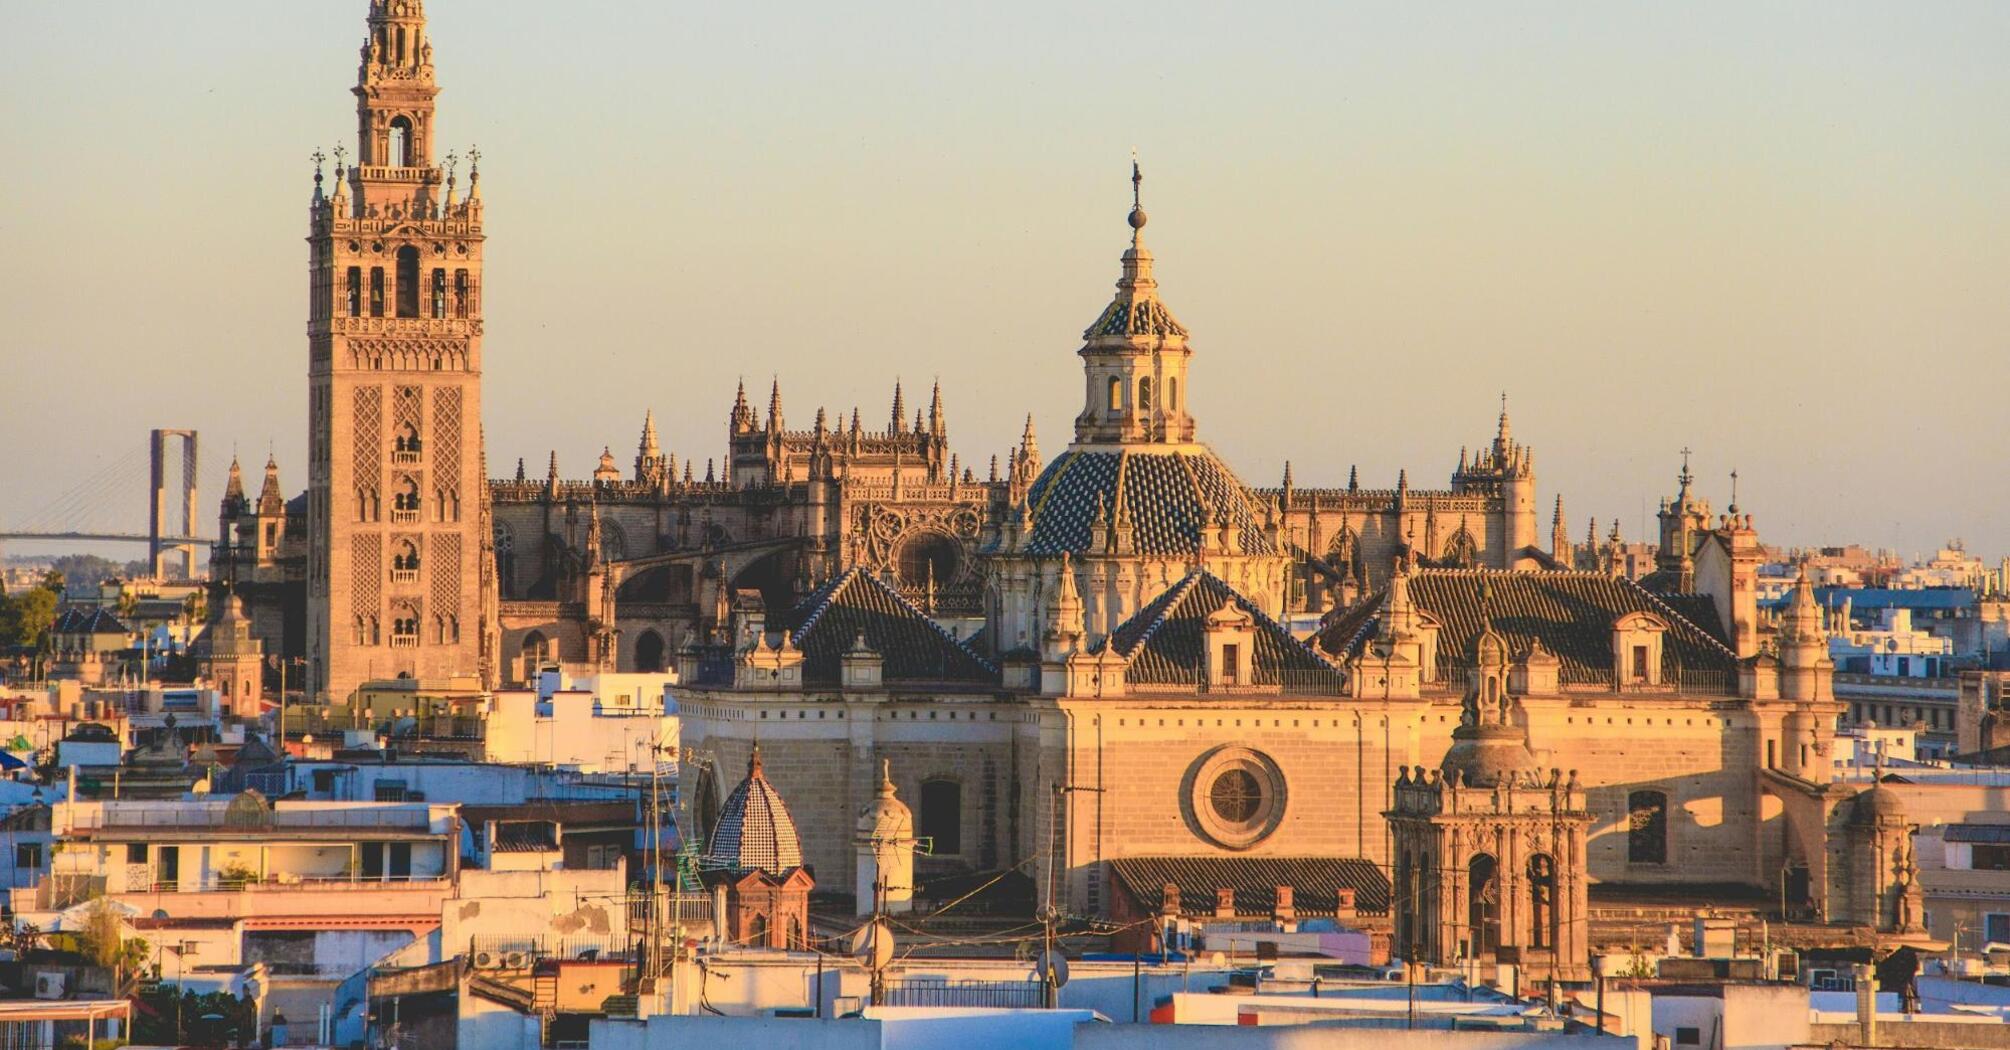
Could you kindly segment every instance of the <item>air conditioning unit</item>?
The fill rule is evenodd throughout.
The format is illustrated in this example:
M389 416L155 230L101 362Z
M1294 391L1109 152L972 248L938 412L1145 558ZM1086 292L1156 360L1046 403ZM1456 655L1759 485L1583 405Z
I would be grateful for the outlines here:
M473 954L473 967L478 970L493 970L502 968L502 960L501 953L490 951L478 951Z
M35 998L48 1000L64 998L66 989L66 974L58 972L36 974Z
M504 968L516 970L525 969L529 967L529 959L527 953L520 951L507 952L504 958Z

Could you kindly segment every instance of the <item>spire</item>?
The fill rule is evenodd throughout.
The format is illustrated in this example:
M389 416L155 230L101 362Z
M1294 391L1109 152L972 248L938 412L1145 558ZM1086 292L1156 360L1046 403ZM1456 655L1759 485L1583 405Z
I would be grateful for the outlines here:
M1291 461L1285 460L1281 486L1287 493L1294 488L1292 465Z
M1552 555L1561 568L1568 569L1573 568L1565 518L1563 499L1560 493L1555 498L1552 522Z
M746 433L756 429L754 414L747 401L743 377L737 384L735 399L729 418L729 429L734 433Z
M900 382L897 378L893 398L891 412L890 435L897 435L903 433L905 427L903 390Z
M1020 446L1022 457L1031 464L1039 462L1039 456L1033 415L1029 413L1026 418Z
M652 458L660 455L660 448L653 416L653 409L646 409L644 422L639 443L639 453L643 456Z
M260 514L274 514L283 512L284 501L279 482L279 471L275 456L269 454L259 501Z
M517 483L521 483L525 482L527 478L525 461L523 457L519 457L517 465L514 479Z
M768 410L767 429L773 433L780 433L783 428L783 420L778 375L772 379L770 402Z
M1357 490L1359 486L1358 479L1358 465L1350 465L1348 487L1350 491Z
M242 501L245 497L240 464L237 457L234 453L229 467L224 501L228 504L234 501Z
M946 434L946 418L943 408L939 379L934 383L928 417L929 431L932 435L939 438Z
M1501 405L1495 442L1496 455L1504 461L1500 465L1503 469L1507 466L1505 459L1513 447L1512 435L1507 402L1507 393L1503 391L1500 398Z
M556 486L559 476L558 463L555 449L550 452L547 480Z

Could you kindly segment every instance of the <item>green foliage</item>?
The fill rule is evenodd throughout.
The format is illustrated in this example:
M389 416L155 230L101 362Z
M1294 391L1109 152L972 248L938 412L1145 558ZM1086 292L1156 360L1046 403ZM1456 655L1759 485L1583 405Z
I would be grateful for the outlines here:
M149 946L143 939L124 937L123 919L108 903L101 899L86 915L83 927L75 935L76 949L95 965L123 974L135 972L144 966L149 954Z
M55 620L58 601L57 593L43 585L14 596L0 595L0 645L39 648L46 644L48 633Z

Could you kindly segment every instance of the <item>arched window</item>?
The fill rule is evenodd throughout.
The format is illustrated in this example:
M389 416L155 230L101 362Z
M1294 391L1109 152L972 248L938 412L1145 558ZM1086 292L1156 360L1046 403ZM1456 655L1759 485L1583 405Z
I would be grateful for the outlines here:
M411 423L407 422L399 425L394 440L394 451L400 453L417 453L421 451L421 439L417 427Z
M1628 859L1631 864L1666 864L1668 854L1667 797L1663 792L1652 790L1639 790L1628 795Z
M659 673L665 670L665 644L662 636L653 630L646 630L637 639L634 647L635 659L635 671L642 673Z
M1548 854L1538 853L1530 857L1528 863L1528 880L1530 899L1530 947L1541 949L1554 948L1552 929L1555 919L1556 874L1554 861Z
M393 555L393 573L406 573L415 575L421 564L417 545L412 540L402 540Z
M961 785L956 781L944 779L927 780L921 785L918 836L932 840L932 854L937 855L956 855L962 853L960 838L962 824Z
M352 266L347 269L345 294L347 302L347 314L351 317L361 316L362 298L362 272L360 266Z
M454 317L464 319L468 317L469 303L469 275L467 270L462 269L455 271L454 286Z
M1501 912L1496 860L1489 854L1481 853L1473 856L1468 864L1468 923L1472 938L1472 957L1491 955L1499 945L1499 921Z
M397 298L397 316L401 318L415 318L419 316L420 285L419 251L416 246L406 245L397 250L396 294Z
M1113 375L1108 381L1107 394L1107 407L1110 414L1115 415L1121 411L1124 386L1122 379Z
M1138 382L1136 405L1139 413L1146 413L1151 410L1152 380L1148 377L1141 377Z
M357 646L363 646L368 644L368 624L365 616L359 615L354 618L352 643Z
M391 166L404 167L412 166L412 124L408 118L401 116L392 120L389 131L388 148L388 162Z
M436 319L444 319L447 315L446 271L440 268L436 268L431 271L430 316Z
M384 289L384 270L380 267L372 267L370 274L370 317L382 317L384 313L385 294Z
M402 607L394 613L392 625L392 645L416 645L419 639L419 618L415 612L408 607Z
M749 917L743 945L754 947L766 947L768 938L768 923L765 914L757 912Z
M923 533L907 540L900 547L897 555L899 579L904 586L919 589L931 583L938 587L946 586L956 578L961 560L961 550L956 541L944 535L933 533Z

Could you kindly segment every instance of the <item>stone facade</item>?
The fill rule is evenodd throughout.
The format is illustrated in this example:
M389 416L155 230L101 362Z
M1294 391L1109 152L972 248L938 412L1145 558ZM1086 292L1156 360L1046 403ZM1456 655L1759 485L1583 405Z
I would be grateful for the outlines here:
M436 677L491 671L485 596L492 591L481 423L483 205L479 193L478 154L471 152L467 195L458 197L452 157L436 158L433 52L420 0L372 0L356 89L360 142L356 165L344 167L339 150L332 193L323 194L319 175L310 209L309 396L310 413L306 636L309 684L318 695L341 699L365 679L399 676Z

